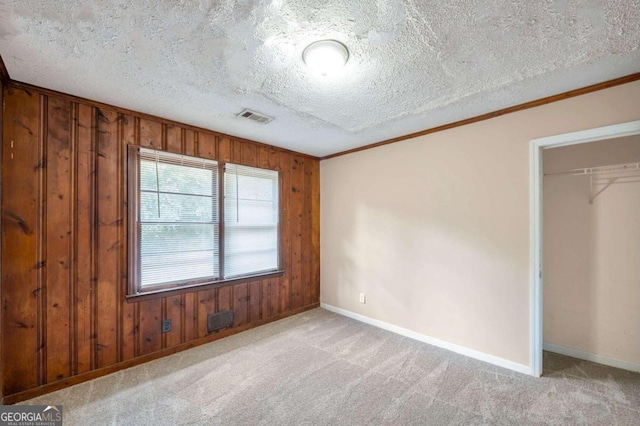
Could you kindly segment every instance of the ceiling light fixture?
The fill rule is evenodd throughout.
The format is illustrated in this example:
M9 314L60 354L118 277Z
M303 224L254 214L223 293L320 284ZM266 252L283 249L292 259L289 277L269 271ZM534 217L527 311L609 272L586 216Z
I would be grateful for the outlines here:
M304 50L302 56L305 63L311 70L325 76L339 69L345 65L349 58L349 52L346 46L339 41L327 39L314 42L307 46Z

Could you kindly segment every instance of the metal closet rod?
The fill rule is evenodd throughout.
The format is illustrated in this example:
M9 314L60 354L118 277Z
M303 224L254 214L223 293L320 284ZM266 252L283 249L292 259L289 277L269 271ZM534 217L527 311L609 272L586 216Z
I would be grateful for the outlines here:
M586 168L568 170L568 171L549 173L545 173L544 176L559 176L582 175L593 175L614 174L625 173L640 172L640 162L636 163L631 163L615 165Z
M573 176L580 175L589 176L590 191L589 200L589 204L593 204L595 198L603 192L613 184L640 182L640 163L629 163L625 164L576 169L562 172L549 173L543 176ZM602 187L596 191L595 187Z

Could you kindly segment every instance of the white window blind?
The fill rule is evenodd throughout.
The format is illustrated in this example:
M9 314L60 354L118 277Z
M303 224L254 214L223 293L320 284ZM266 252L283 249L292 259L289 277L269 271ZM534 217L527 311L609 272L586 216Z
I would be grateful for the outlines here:
M139 260L139 280L141 288L170 283L177 283L219 278L219 243L218 190L218 165L215 161L150 150L140 148L139 153L139 218L138 222Z
M278 227L279 209L278 172L269 170L226 163L224 177L224 222L225 226L224 245L224 274L225 278L270 271L278 269Z

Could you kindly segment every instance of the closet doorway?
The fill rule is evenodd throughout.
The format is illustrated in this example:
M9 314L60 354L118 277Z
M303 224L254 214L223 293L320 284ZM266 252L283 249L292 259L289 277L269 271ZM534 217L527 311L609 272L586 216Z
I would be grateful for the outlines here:
M640 121L627 123L533 140L531 146L531 357L532 375L542 375L542 350L546 350L634 371L640 371Z

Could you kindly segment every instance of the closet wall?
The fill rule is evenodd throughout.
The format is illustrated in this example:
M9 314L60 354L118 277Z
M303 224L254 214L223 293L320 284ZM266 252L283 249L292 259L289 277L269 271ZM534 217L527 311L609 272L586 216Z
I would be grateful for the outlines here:
M594 186L594 195L601 191L590 204L590 176L547 175L571 169L640 162L640 136L630 137L545 150L543 160L545 176L543 192L544 218L544 342L639 366L640 364L640 182L611 184Z

